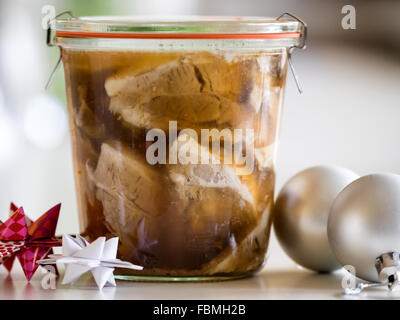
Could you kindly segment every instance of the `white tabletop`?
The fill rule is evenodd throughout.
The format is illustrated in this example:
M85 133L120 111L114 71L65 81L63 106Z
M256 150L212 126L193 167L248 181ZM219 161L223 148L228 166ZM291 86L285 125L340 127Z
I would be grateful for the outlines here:
M266 268L254 277L238 280L219 282L197 283L151 283L123 281L117 281L117 287L106 287L99 291L91 277L85 276L80 280L72 285L62 285L59 279L55 290L42 288L42 281L44 274L42 270L38 270L29 284L26 280L19 266L15 266L13 272L9 276L2 266L0 273L0 300L9 299L82 299L86 300L99 299L176 299L180 300L191 299L203 300L208 299L226 299L230 300L243 299L355 299L400 299L400 291L390 293L389 291L383 288L371 289L357 296L343 296L341 286L343 275L342 271L331 274L319 274L297 268L281 269Z

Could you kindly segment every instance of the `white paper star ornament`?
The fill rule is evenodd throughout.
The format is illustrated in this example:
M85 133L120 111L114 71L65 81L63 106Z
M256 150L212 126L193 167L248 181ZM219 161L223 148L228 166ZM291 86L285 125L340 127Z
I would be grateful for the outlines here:
M100 237L91 243L87 242L84 238L78 235L74 238L68 235L64 235L62 249L64 254L60 255L50 255L49 259L39 260L38 264L47 264L62 263L66 265L66 271L62 283L65 284L76 281L82 275L90 270L99 289L101 289L106 285L117 286L113 274L115 267L142 270L143 267L135 265L129 262L122 261L116 258L118 246L118 237L112 238L106 241L104 237Z

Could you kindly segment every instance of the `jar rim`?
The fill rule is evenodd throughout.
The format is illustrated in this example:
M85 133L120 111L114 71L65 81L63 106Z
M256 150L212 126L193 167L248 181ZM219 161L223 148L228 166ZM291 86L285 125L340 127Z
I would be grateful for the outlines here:
M83 17L59 18L55 20L55 37L78 38L112 38L121 39L125 38L132 39L292 39L297 40L303 36L305 27L300 21L288 19L281 19L261 17L200 16L160 17L154 16L87 16Z

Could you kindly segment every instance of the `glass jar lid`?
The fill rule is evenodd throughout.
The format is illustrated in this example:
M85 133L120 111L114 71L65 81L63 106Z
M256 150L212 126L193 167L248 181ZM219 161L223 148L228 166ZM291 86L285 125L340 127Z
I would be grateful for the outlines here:
M283 15L278 18L250 17L193 16L168 17L132 16L98 16L76 17L68 12L70 17L64 18L59 15L55 21L55 35L53 39L49 36L48 41L54 43L60 38L134 39L248 39L291 39L296 46L305 41L306 26L301 20L294 16L287 18Z

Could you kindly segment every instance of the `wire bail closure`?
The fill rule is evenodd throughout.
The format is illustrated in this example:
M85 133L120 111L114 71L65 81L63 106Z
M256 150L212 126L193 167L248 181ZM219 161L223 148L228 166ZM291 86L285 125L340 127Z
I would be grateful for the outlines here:
M66 14L70 16L71 18L76 19L78 18L70 11L65 11L48 20L47 27L46 38L46 42L47 46L52 47L56 46L53 44L51 34L52 36L52 30L51 23L56 19L61 16ZM45 90L48 90L53 80L56 73L61 65L62 59L62 52L60 47L59 46L60 54L56 64L51 73L45 86Z
M298 90L301 95L303 92L302 88L300 84L300 81L296 72L295 69L292 59L292 53L295 48L300 49L305 49L306 47L307 33L307 24L301 19L295 15L291 13L287 12L282 13L277 19L278 20L285 16L288 16L296 20L302 24L303 26L303 35L302 35L300 44L289 48L289 53L288 62Z

